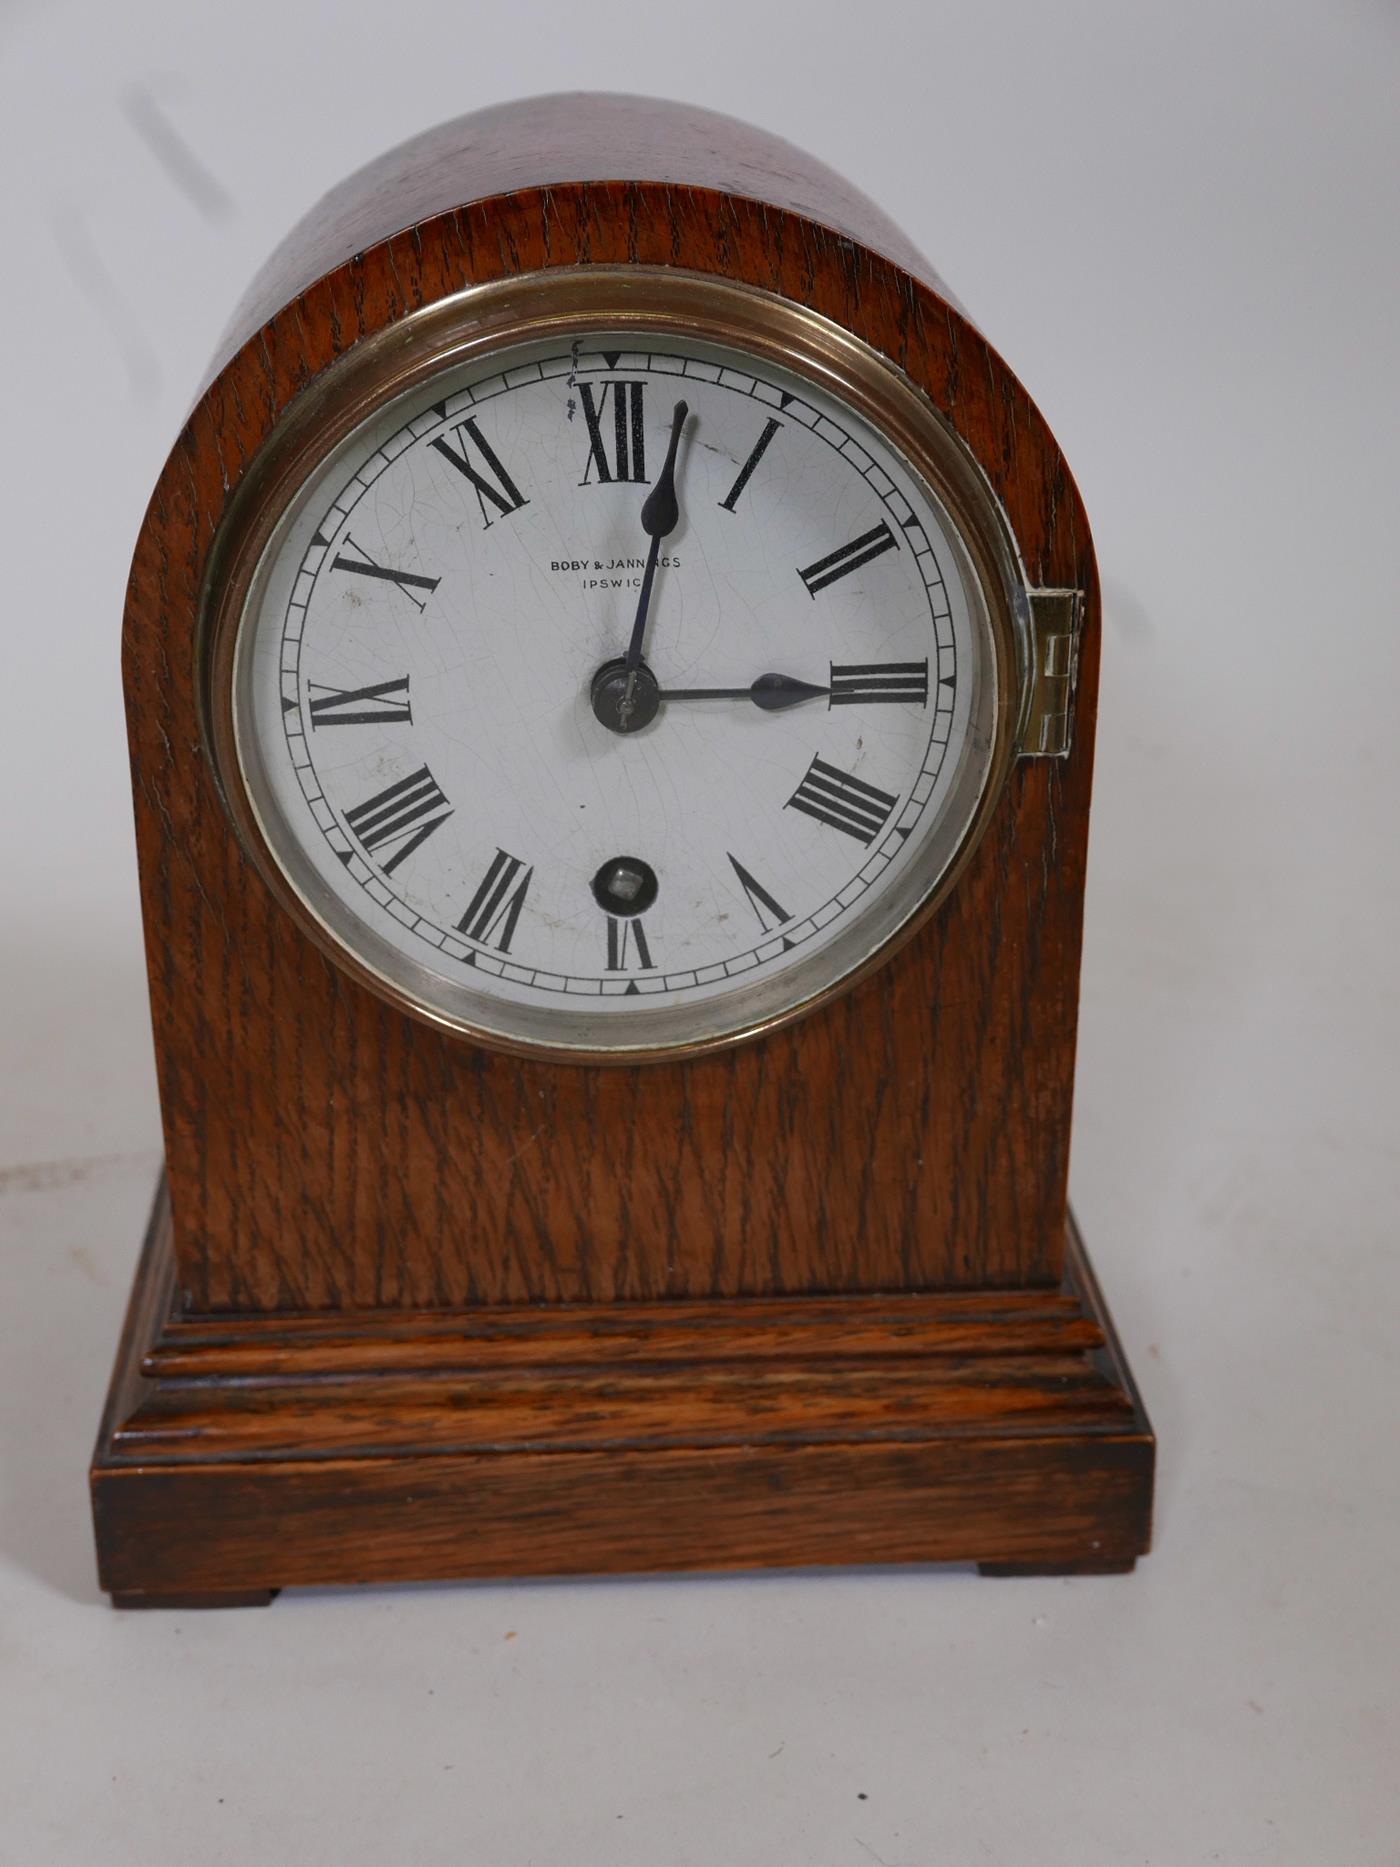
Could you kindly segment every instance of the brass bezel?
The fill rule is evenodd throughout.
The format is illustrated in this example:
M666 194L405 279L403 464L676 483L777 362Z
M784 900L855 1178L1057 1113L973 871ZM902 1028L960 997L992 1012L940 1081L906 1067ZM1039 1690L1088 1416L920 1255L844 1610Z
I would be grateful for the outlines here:
M205 566L196 636L197 686L201 731L219 794L246 855L302 932L344 972L403 1012L496 1051L542 1060L618 1065L680 1059L726 1049L792 1023L844 993L885 963L918 932L954 888L992 816L1017 752L1031 693L1028 592L1013 533L982 469L931 399L888 359L829 318L769 291L678 269L590 265L557 268L475 286L440 300L356 344L297 395L247 467L220 521ZM454 366L580 328L669 333L732 346L806 377L849 404L888 440L942 502L955 526L984 600L995 656L996 694L992 749L982 790L950 857L927 894L883 943L843 975L803 1000L738 1028L681 1043L587 1047L527 1042L451 1016L417 998L361 960L316 915L269 846L246 788L236 742L233 680L239 629L262 557L299 493L335 448L387 403Z

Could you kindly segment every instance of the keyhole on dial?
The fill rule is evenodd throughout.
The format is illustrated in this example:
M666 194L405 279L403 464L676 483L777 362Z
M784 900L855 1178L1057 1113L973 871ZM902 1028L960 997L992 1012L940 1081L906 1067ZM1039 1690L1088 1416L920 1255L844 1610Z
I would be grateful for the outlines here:
M656 900L660 884L654 870L638 857L622 856L606 861L593 877L592 891L599 906L612 915L636 916L645 912Z

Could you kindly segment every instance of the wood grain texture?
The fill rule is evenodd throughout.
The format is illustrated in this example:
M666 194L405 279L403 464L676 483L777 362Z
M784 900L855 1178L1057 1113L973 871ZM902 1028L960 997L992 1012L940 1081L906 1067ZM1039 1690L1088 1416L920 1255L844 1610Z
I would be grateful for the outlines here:
M123 1401L104 1423L93 1467L101 1583L126 1605L216 1605L292 1584L887 1561L977 1561L1007 1572L1126 1569L1148 1545L1153 1451L1150 1430L1106 1326L1082 1253L1072 1240L1061 1289L994 1300L849 1299L846 1352L832 1354L833 1315L798 1304L710 1303L534 1315L304 1318L191 1323L168 1311L174 1273L168 1203L158 1198L113 1388Z
M671 108L605 100L608 174L570 175L569 153L599 131L574 99L571 134L546 150L525 115L492 119L489 163L471 126L451 126L409 160L385 159L277 262L246 334L193 410L157 486L135 553L126 612L124 662L155 1038L172 1201L178 1308L220 1314L397 1310L1058 1286L1061 1273L1098 637L1097 587L1087 525L1061 455L1025 391L970 324L920 277L888 258L890 228L830 174L756 131L677 132ZM987 834L950 902L880 974L798 1026L708 1061L603 1070L501 1058L411 1020L349 981L300 936L241 853L209 777L195 711L196 598L213 531L246 465L300 389L355 342L447 292L525 270L604 262L717 272L815 307L891 357L947 413L1002 500L1032 583L1084 589L1086 610L1072 756L1017 764Z
M641 180L725 192L783 208L869 247L932 287L944 300L962 308L922 254L879 208L840 174L782 139L732 117L687 105L617 94L565 92L505 103L441 124L389 150L330 191L285 238L250 285L216 351L212 379L240 346L314 281L409 226L452 212L466 202L569 183Z

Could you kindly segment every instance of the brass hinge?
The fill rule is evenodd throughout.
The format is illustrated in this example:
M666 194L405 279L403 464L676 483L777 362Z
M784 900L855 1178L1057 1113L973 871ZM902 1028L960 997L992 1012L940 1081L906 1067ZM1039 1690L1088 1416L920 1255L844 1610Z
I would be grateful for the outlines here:
M1070 751L1083 596L1076 590L1041 589L1029 591L1031 660L1028 701L1019 749L1023 756L1063 757Z

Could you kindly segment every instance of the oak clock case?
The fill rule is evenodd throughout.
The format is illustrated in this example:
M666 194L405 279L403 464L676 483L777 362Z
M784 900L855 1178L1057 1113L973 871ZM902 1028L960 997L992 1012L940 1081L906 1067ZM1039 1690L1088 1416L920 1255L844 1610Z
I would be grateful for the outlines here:
M1079 497L1039 413L902 234L835 174L764 133L711 114L631 98L566 97L500 106L406 144L329 196L256 281L155 492L132 564L123 656L166 1160L91 1475L102 1584L124 1605L261 1602L285 1584L770 1564L971 1559L990 1572L1129 1568L1148 1543L1154 1444L1067 1211L1066 1185L1097 644L1097 581Z

